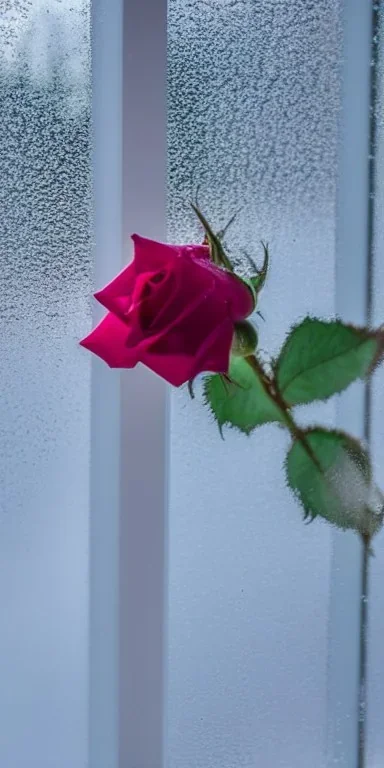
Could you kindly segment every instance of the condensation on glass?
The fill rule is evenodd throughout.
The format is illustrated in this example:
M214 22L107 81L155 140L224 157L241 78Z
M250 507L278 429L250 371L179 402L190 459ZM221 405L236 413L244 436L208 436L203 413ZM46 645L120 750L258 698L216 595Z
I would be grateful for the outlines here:
M301 768L326 766L327 649L331 532L321 521L304 526L301 513L285 486L282 468L288 440L273 426L263 427L249 439L225 429L224 442L198 398L192 403L183 389L172 395L170 493L170 589L168 733L169 768ZM261 239L270 243L271 272L259 306L267 322L258 321L261 349L276 354L289 326L308 313L328 317L335 313L335 214L338 124L340 100L341 37L340 3L331 0L169 0L169 52L168 237L172 242L199 241L203 235L187 202L198 194L199 206L217 230L239 209L238 217L228 233L227 245L245 269L244 251L261 260ZM299 411L299 419L334 424L334 403Z
M368 717L368 765L377 768L384 764L384 734L383 723L384 693L383 678L384 594L384 532L382 531L374 541L375 557L371 559L370 570L369 625L368 652L368 688L367 695ZM372 160L374 165L373 192L374 215L373 220L373 323L376 327L384 323L384 132L384 5L378 2L379 14L379 28L372 62L377 68L375 102L376 137ZM372 446L375 475L380 488L384 488L384 372L381 367L375 374L373 386L372 431Z
M0 717L2 724L0 742L0 765L18 768L85 768L87 757L88 538L90 362L76 344L90 327L91 247L89 132L90 110L90 0L3 0L0 17L0 324L1 369L0 426L0 602L3 607L0 641Z

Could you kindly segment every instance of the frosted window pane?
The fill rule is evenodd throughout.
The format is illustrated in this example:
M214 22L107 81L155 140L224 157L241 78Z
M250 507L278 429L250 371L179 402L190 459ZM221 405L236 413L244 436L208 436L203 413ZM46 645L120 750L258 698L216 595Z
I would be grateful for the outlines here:
M300 511L285 489L281 467L287 445L276 427L265 427L248 439L227 430L222 442L208 414L196 400L191 404L185 390L172 394L170 494L170 600L168 717L169 733L169 768L301 768L325 766L327 641L331 532L322 522L304 527ZM289 325L308 312L329 317L335 310L335 205L341 47L340 3L333 0L190 0L169 0L169 241L199 240L201 232L185 202L193 197L199 183L199 204L218 230L239 206L245 206L227 237L228 245L261 254L260 239L268 240L272 257L271 274L260 307L267 321L259 325L261 347L276 353ZM300 412L303 417L334 423L334 403Z
M1 722L0 763L5 768L85 768L87 761L87 697L88 515L90 361L76 343L90 328L89 298L91 285L89 124L90 112L89 39L89 0L3 0L0 21L0 326L1 391L0 406L0 602L3 607L0 640L0 718Z
M384 738L383 719L384 697L384 665L383 646L384 624L384 532L382 531L374 542L375 558L371 558L370 603L370 624L368 652L369 675L368 684L368 729L369 767L378 768L384 764ZM384 162L384 7L380 8L380 31L379 38L376 115L377 119L377 138L374 156L375 169L374 226L374 324L381 325L384 319L384 180L383 172ZM384 488L384 372L381 367L374 377L372 420L372 438L376 475L380 486Z

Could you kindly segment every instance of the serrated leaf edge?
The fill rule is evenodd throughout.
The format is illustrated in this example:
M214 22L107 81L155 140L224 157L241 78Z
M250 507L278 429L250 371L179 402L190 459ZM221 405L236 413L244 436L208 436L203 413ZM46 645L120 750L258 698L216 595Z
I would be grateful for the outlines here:
M287 333L285 340L278 356L273 360L273 367L274 385L284 398L284 391L281 391L278 382L278 372L290 339L294 332L307 321L318 322L328 325L335 324L341 325L363 335L365 341L372 340L377 340L377 349L374 358L365 375L358 377L354 380L367 380L373 373L384 358L384 326L380 326L377 330L370 329L363 326L356 326L351 323L347 323L337 316L331 320L310 315L306 315L303 319L294 324ZM320 402L327 402L330 398L340 394L349 387L343 387L340 391L324 397L317 397L310 401L311 403ZM309 404L308 403L302 403L287 404L291 409Z
M280 426L284 426L275 419L268 419L247 429L234 424L229 419L222 422L219 421L212 407L211 402L207 393L207 388L209 381L216 377L220 377L220 374L210 374L212 375L205 376L203 380L203 403L207 406L210 413L213 417L218 426L221 435L224 439L222 428L227 425L229 428L240 432L248 437L253 433L253 431L268 424L275 424ZM242 386L233 379L233 384L240 386Z
M305 428L302 432L304 436L317 432L324 434L336 435L342 438L364 453L369 463L369 477L365 478L368 482L372 482L372 467L370 457L367 449L361 441L340 429L329 428L313 425ZM297 489L291 487L288 477L288 457L295 444L301 442L297 439L293 439L284 460L283 465L287 485L290 491L296 499L301 508L304 510L304 519L309 525L318 517L322 517L319 513L315 512L304 503ZM342 530L348 530L348 527L342 527L328 520L326 521ZM351 458L357 466L354 455L349 452ZM315 463L314 464L317 472L321 472Z

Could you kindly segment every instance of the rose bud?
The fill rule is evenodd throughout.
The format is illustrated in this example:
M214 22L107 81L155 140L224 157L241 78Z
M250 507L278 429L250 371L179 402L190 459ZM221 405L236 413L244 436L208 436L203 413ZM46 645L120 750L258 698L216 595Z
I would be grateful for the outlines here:
M140 361L174 386L179 386L203 372L227 373L235 325L250 315L255 307L255 296L252 290L241 278L213 263L209 257L209 248L205 245L168 245L134 235L134 259L122 272L105 287L95 294L95 298L108 310L106 316L80 344L100 357L112 368L132 368Z
M255 328L251 322L247 321L242 321L235 324L235 328L232 342L231 353L233 356L244 357L254 354L258 343L258 336Z

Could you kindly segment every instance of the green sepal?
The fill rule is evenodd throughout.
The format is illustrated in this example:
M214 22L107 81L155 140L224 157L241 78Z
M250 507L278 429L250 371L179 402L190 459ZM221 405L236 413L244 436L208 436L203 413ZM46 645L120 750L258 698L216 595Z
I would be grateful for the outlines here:
M262 269L257 271L257 274L251 277L250 280L257 295L261 291L264 286L267 277L269 266L269 254L268 245L262 242L264 253L264 257Z
M248 278L242 277L236 274L237 275L233 275L244 284L245 284L250 291L252 295L253 304L253 308L249 314L251 314L255 311L257 304L257 293L252 282L252 279Z
M191 202L191 206L199 219L204 229L210 252L210 256L213 263L224 267L233 273L234 268L223 247L219 236L214 233L206 218L195 204Z

